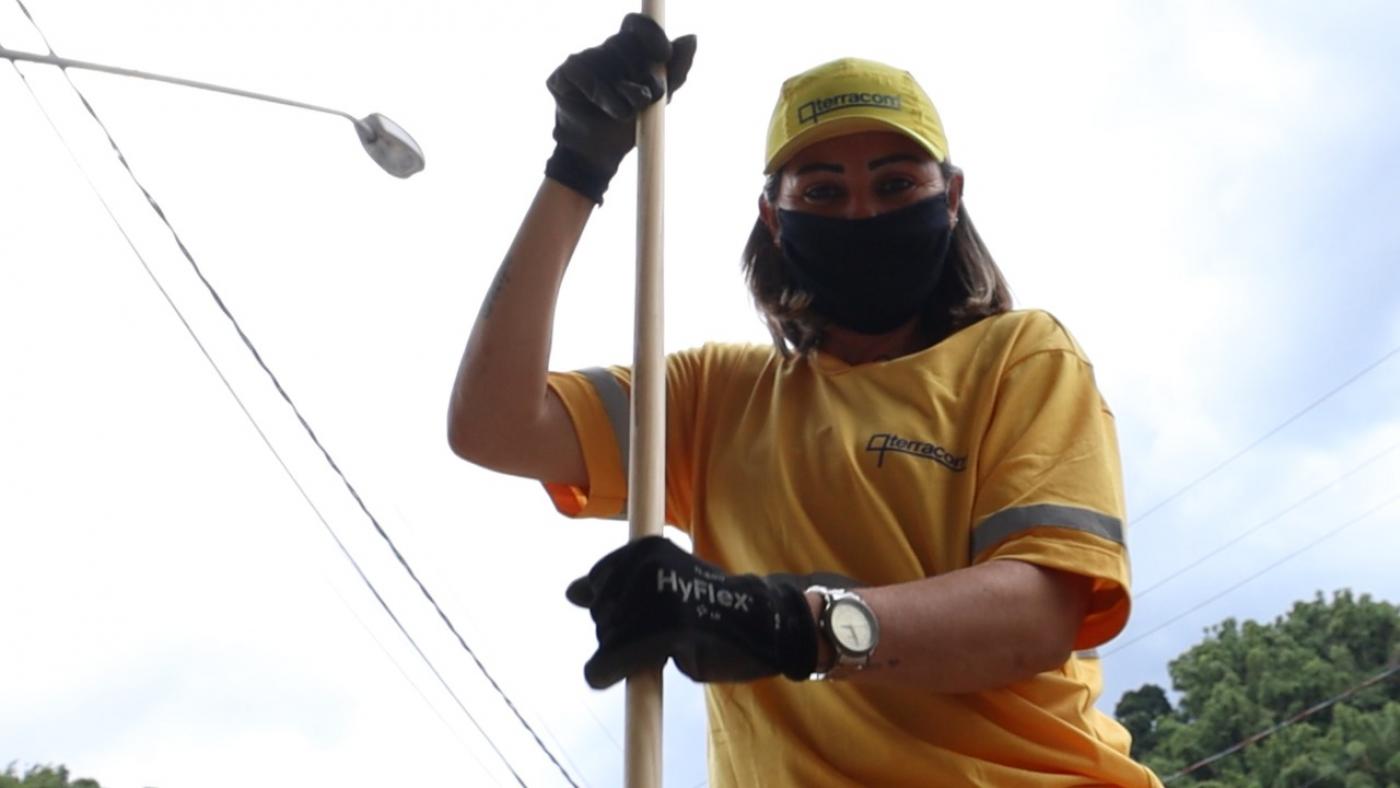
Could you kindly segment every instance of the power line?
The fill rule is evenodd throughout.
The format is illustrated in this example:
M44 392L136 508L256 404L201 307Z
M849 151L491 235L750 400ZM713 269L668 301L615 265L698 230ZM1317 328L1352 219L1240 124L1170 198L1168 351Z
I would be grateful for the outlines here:
M507 759L406 629L334 531L327 520L244 402L152 269L94 182L69 142L42 104L27 78L15 63L11 63L44 117L56 134L101 204L137 258L143 268L227 390L298 492L330 535L372 594L453 699L520 783L524 784Z
M573 696L572 698L594 723L599 732L612 743L620 756L624 753L623 747L586 700ZM583 771L572 759L559 737L550 727L547 719L540 717L540 724L554 745L558 747L566 762L585 784L585 788L588 784ZM427 576L430 582L435 582L434 574L440 579L443 574L441 565L433 562L431 553L427 558ZM394 510L411 535L416 531L415 523L396 505ZM447 601L454 602L459 606L464 606L449 582Z
M1134 600L1140 600L1149 593L1236 544L1266 526L1314 499L1400 447L1400 442L1396 442L1380 452L1374 455L1262 521L1251 527L1210 551L1142 590L1134 592Z
M1365 519L1400 500L1400 494L1396 494L1361 514L1335 527L1318 538L1220 592L1204 600L1190 608L1104 653L1105 658L1122 651L1136 643L1247 584L1328 539L1340 533L1347 528Z
M1330 398L1400 353L1400 346L1396 346L1376 360L1304 407L1244 447L1217 464L1176 491L1150 507L1142 514L1134 518L1134 524L1140 524L1150 516L1188 491L1226 467Z
M575 762L559 736L550 726L548 717L534 713L537 723L546 735L551 743L561 755L565 763L576 775L583 788L592 788L585 774L584 769ZM434 575L441 579L441 566L435 564L429 554L425 574L431 582L436 582ZM396 505L394 509L403 525L407 528L410 535L414 533L413 523L409 519ZM448 584L446 601L450 603L454 602L460 607L465 607L449 582ZM611 735L584 702L574 698L581 706L590 713L602 732L611 740ZM529 705L521 703L528 711L537 712L538 707L531 709ZM622 754L622 748L618 745L618 753Z
M136 175L108 128L79 88L73 82L66 69L62 69L65 79L90 115L102 129L124 169L171 234L177 246L220 310L230 322L245 346L268 377L283 400L291 409L308 436L321 452L324 458L401 565L475 664L484 677L543 752L570 785L579 788L577 784L518 709L463 637L399 550L317 435L246 333L202 270L157 201ZM15 0L23 13L40 36L51 55L57 55L22 0Z
M417 682L413 679L360 615L350 604L343 594L327 579L327 584L346 609L409 685L413 688L418 696L456 739L466 747L466 743L433 703L429 699ZM468 751L483 773L490 777L496 785L500 783L475 753L468 748Z
M1391 665L1386 669L1345 690L1341 693L1315 705L1263 731L1258 732L1223 750L1194 763L1163 779L1163 783L1168 783L1217 761L1265 738L1288 726L1329 707L1364 689L1377 684L1400 671L1400 662Z

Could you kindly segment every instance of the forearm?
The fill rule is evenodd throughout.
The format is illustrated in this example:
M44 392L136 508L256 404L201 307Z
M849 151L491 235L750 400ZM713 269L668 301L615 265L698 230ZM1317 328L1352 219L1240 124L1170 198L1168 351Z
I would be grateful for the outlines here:
M482 304L457 371L449 407L449 440L455 452L469 459L480 460L520 437L520 428L527 427L540 415L546 395L546 379L555 307L562 277L593 207L592 201L548 178L541 185Z
M1074 638L1086 610L1090 580L1012 560L990 562L922 580L890 586L860 589L859 593L875 613L880 625L880 639L869 667L849 676L849 680L916 687L947 693L973 692L1004 686L1061 665L1069 658ZM818 664L830 664L831 655L822 637ZM815 613L819 608L819 597L807 595Z

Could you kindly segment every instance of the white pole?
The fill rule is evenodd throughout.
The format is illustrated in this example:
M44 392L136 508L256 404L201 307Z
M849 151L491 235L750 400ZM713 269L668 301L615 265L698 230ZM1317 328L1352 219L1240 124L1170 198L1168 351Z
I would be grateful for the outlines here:
M665 407L665 373L663 349L663 211L664 185L663 158L665 96L642 112L637 125L638 171L636 296L629 480L629 539L661 534L664 517ZM662 682L660 669L628 678L626 685L625 784L628 788L660 788L662 771ZM664 0L643 0L642 12L664 27ZM659 76L665 80L664 66Z

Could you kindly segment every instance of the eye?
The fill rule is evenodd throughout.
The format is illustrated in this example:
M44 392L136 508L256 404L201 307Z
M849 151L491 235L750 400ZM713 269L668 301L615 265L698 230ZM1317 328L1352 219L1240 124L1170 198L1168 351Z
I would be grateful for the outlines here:
M841 189L838 185L828 182L821 182L810 185L803 190L802 195L805 200L815 202L827 201L839 197L841 193Z
M877 188L880 194L896 194L907 190L914 187L915 183L909 178L902 176L894 176L881 181Z

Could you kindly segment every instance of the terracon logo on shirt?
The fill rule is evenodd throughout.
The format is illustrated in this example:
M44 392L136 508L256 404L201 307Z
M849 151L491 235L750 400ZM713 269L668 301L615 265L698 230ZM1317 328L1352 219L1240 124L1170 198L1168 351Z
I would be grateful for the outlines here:
M865 451L878 453L877 468L882 467L886 452L897 452L936 462L955 472L961 472L967 468L967 456L957 457L944 448L934 443L907 439L891 433L874 434L869 438Z
M862 92L850 92L815 99L799 106L797 111L799 124L816 123L822 115L838 110L856 107L876 107L898 111L902 105L899 95Z

